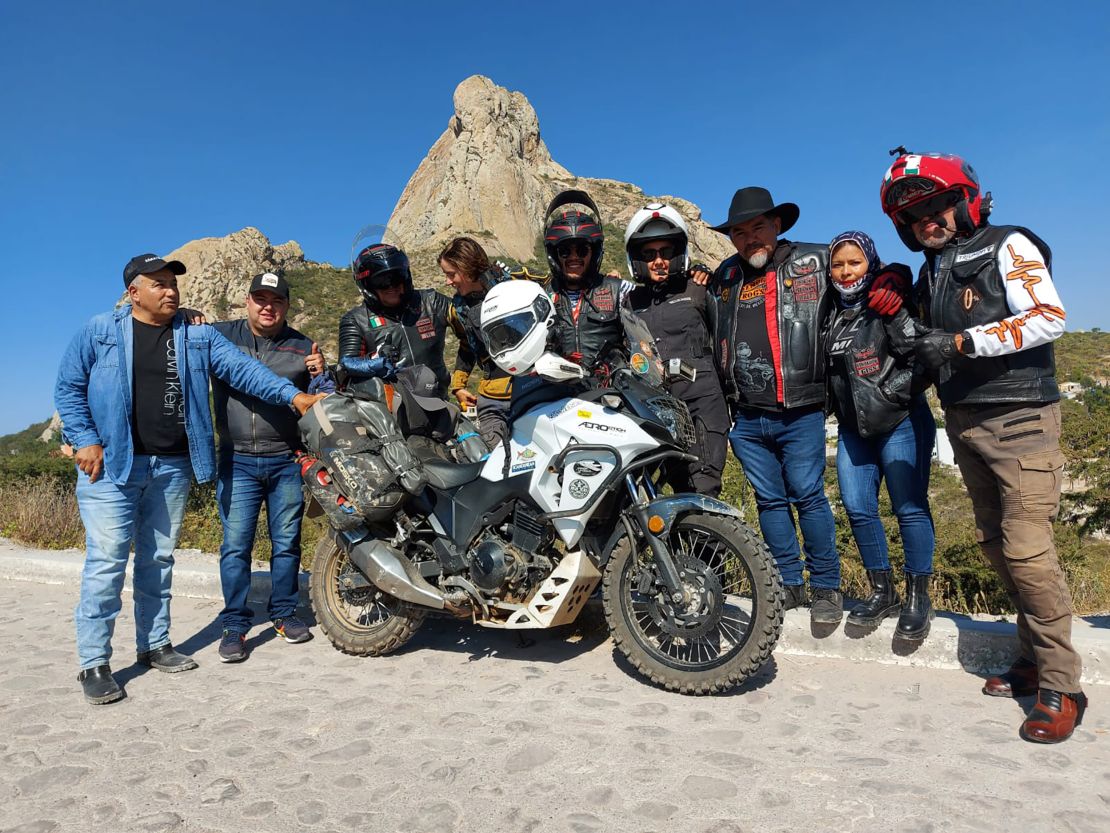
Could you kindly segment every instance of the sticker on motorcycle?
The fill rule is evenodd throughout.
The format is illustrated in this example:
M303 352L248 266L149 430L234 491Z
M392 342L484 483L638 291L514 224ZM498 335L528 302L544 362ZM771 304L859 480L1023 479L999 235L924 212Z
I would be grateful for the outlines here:
M617 426L606 425L594 422L584 421L579 423L579 427L588 428L588 429L603 432L608 432L625 433L625 429Z
M574 473L583 477L592 477L598 475L602 470L602 464L597 461L590 460L588 461L581 461L574 463L573 468Z
M511 468L511 474L517 474L532 471L536 468L536 463L535 460L527 462L514 464Z
M573 479L569 485L568 489L569 495L573 498L580 500L586 498L590 493L590 487L588 483L581 479Z
M581 418L588 419L592 417L592 412L585 410L578 409L577 416Z
M630 367L638 374L643 375L647 373L649 369L649 361L646 355L638 352L633 354L630 359Z

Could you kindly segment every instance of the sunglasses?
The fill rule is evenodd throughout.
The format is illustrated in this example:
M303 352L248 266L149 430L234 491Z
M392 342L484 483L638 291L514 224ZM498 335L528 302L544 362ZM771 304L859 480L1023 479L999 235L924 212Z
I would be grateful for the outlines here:
M642 260L648 263L654 262L657 258L668 261L674 256L675 250L674 246L668 245L655 248L643 247L640 252Z
M951 190L934 196L926 200L904 209L898 212L898 218L904 225L910 225L935 216L956 205L961 200L961 195Z
M556 248L557 257L564 258L574 255L581 257L589 256L591 249L587 243L579 242L562 242Z

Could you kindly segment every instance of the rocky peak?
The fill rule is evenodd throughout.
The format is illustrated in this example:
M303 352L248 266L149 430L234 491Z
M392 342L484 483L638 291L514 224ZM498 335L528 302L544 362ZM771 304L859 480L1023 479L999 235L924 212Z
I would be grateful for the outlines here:
M558 191L571 187L586 190L598 204L604 223L624 226L636 210L652 199L638 187L614 180L577 177L553 160L542 139L536 112L524 95L498 86L487 77L474 75L461 82L454 92L454 115L404 189L388 224L392 232L418 263L459 234L471 235L492 253L524 263L533 257L540 235L544 209ZM689 222L696 255L714 263L733 251L726 238L710 230L702 220L700 209L688 201L672 197L658 197L675 206ZM622 240L607 242L607 248L622 246Z
M182 305L203 310L211 319L241 317L246 294L253 276L261 272L295 269L306 265L304 254L299 244L292 240L275 246L257 228L248 227L223 237L211 237L190 241L167 255L166 259L177 259L185 264L187 271L179 280Z

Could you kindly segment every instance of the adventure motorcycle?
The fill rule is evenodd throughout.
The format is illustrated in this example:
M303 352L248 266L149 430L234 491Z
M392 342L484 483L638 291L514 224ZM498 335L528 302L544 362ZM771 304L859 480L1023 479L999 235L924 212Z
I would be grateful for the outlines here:
M665 688L691 694L721 693L749 678L769 658L781 631L784 598L780 576L760 536L727 503L697 494L660 495L657 483L661 462L675 458L687 459L694 428L684 404L661 391L661 368L646 330L630 315L631 366L614 372L609 387L587 387L581 367L549 353L535 365L542 382L513 402L512 437L476 463L450 462L415 445L428 485L418 494L408 494L387 516L333 530L316 548L309 593L319 627L338 650L357 655L380 655L395 651L410 639L430 611L444 611L494 629L542 629L574 622L600 581L604 614L615 643L641 673ZM320 462L304 476L318 479Z

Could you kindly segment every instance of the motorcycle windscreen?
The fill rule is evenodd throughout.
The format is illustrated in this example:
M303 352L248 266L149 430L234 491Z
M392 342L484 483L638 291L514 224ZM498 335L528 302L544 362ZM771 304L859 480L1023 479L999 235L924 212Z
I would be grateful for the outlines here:
M629 353L629 365L633 372L649 385L662 388L664 380L663 364L654 339L643 320L629 309L621 307L621 318Z

